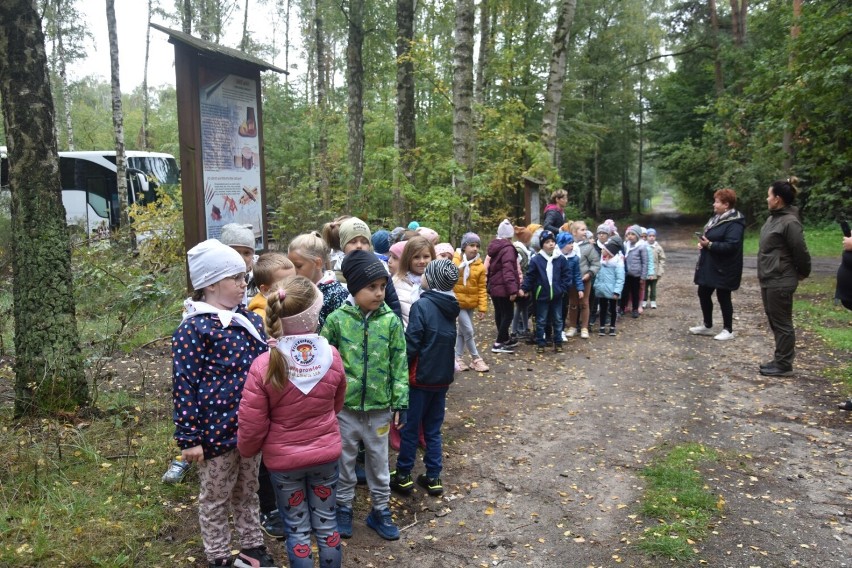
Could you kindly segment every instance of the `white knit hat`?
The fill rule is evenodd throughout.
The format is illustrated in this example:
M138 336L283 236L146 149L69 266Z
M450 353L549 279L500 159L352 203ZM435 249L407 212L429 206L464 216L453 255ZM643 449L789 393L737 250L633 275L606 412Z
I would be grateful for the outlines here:
M219 241L223 244L230 246L240 246L255 249L255 237L252 225L248 224L244 225L235 223L230 223L223 226Z
M504 219L498 226L497 235L498 238L512 238L514 235L514 227L508 219Z
M246 271L246 263L237 251L215 239L208 239L191 248L187 253L190 277L194 290L200 290L223 279Z

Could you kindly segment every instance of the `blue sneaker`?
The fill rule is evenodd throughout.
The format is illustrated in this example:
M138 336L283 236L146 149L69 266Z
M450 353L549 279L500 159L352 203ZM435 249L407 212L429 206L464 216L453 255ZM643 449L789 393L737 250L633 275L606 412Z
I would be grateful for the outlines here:
M387 508L380 510L373 508L367 518L366 521L367 526L375 530L383 539L390 540L398 540L400 535L398 527L394 524L390 510ZM340 524L337 529L340 531Z
M353 531L353 512L351 507L349 507L338 505L336 509L337 529L341 537L347 539L352 537Z

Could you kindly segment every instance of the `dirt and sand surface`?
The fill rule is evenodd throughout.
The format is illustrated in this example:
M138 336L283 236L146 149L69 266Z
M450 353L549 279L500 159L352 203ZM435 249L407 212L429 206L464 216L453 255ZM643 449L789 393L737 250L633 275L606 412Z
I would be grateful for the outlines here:
M819 373L850 354L829 352L813 334L799 332L795 377L767 378L756 373L758 364L771 358L773 344L761 307L754 260L747 258L742 288L734 294L736 339L726 342L686 334L687 328L701 322L692 276L696 256L693 233L701 222L670 217L653 220L668 257L665 276L659 286L659 308L619 322L619 336L569 340L564 353L535 354L533 346L523 344L514 355L489 353L494 334L492 314L477 324L478 344L491 369L489 373L460 372L450 390L444 430L444 497L433 499L417 488L410 497L393 496L392 509L403 534L398 542L384 541L363 523L370 504L366 488L359 486L353 539L345 541L344 566L377 568L670 566L670 559L649 557L635 546L644 529L658 523L638 512L645 483L640 471L669 448L682 443L699 443L720 453L717 462L698 465L709 489L724 505L708 535L694 544L697 558L688 565L722 567L852 567L852 414L835 409L842 395ZM146 384L167 410L170 392L168 343L138 352L106 388L136 389L137 367L146 368L161 384ZM188 507L181 527L165 536L181 547L193 539L185 555L202 559L195 508ZM839 261L824 258L815 262L815 272L832 276ZM286 566L283 548L271 539L268 543L279 563ZM150 469L153 484L163 471ZM424 471L419 461L413 474Z

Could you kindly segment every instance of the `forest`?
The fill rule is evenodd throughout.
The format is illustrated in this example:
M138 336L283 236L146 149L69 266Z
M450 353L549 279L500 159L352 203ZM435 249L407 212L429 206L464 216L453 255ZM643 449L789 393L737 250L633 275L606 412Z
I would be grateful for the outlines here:
M796 175L801 181L800 205L807 222L824 223L852 214L852 115L847 99L852 86L852 21L849 4L841 0L542 0L375 1L355 0L148 0L149 19L219 43L230 29L242 29L238 49L298 71L292 77L266 72L263 79L266 188L277 238L285 240L343 212L366 218L374 226L392 227L412 218L454 236L470 227L491 228L504 216L522 220L522 176L546 182L545 196L558 187L569 190L571 215L600 219L609 212L638 213L664 189L674 194L681 211L708 212L712 194L719 187L733 187L752 225L762 220L766 187L775 179ZM74 0L38 0L48 52L59 150L114 148L110 84L93 76L68 81L66 69L85 54L88 31ZM178 154L175 90L168 86L152 87L144 83L122 97L127 149L147 149ZM256 38L247 23L249 10L263 10L282 25L270 44Z

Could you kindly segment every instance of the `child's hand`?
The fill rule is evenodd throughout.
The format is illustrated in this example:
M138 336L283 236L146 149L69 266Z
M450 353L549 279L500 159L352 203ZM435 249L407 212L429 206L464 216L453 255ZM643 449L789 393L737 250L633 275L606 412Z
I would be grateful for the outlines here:
M181 453L184 461L188 463L199 463L204 461L204 457L203 450L201 446L197 446L187 449L183 449Z
M483 319L485 318L486 313L484 312L476 312L477 314L478 319L482 320Z
M407 420L407 410L399 410L394 412L393 421L394 425L399 429L403 428Z
M620 294L616 293L614 294L613 295L613 299L619 299Z

